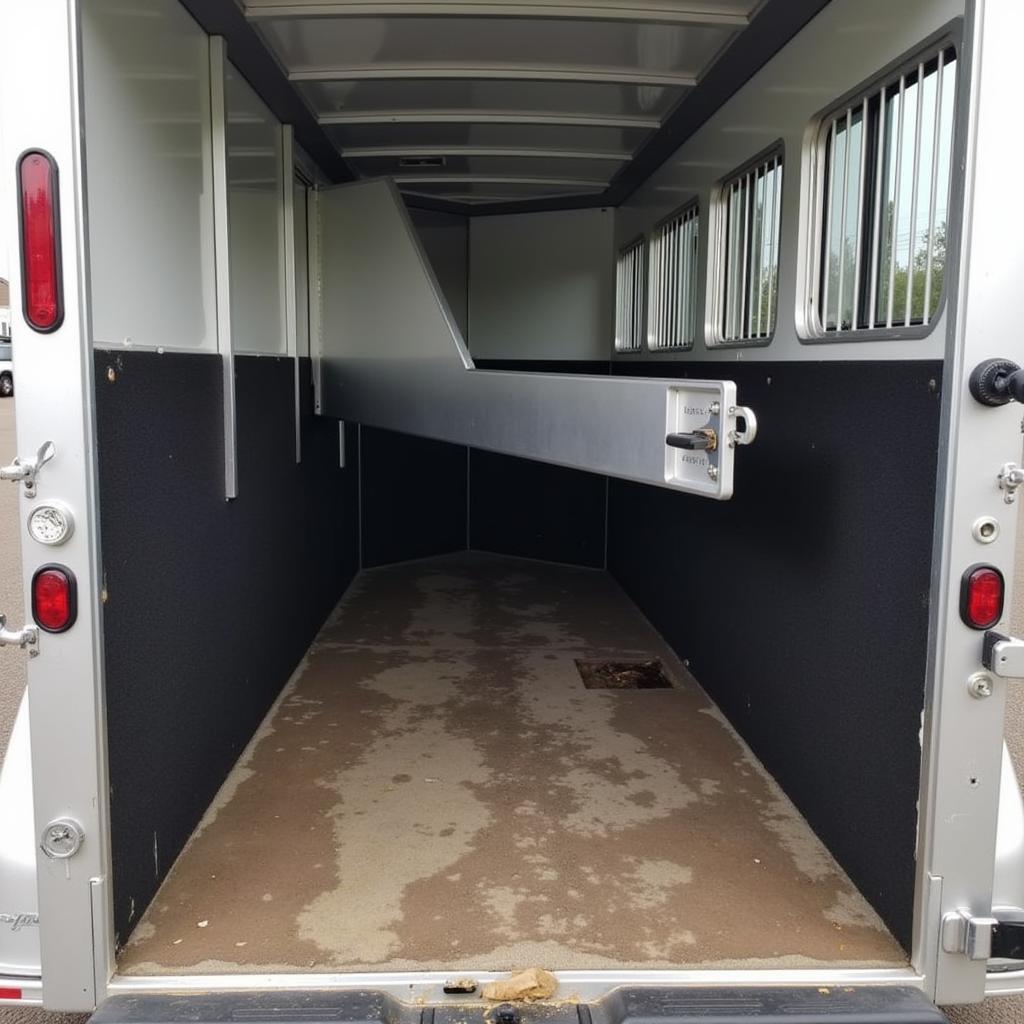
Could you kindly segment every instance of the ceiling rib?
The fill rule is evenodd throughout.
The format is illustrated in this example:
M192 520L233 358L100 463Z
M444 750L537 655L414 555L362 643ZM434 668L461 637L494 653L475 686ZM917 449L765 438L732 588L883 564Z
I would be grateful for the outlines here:
M587 127L631 128L657 130L661 123L659 119L630 115L611 116L553 112L507 111L480 109L464 110L391 110L323 113L318 116L319 125L414 124L454 124L458 123L479 124L540 124Z
M607 179L585 179L557 178L542 176L489 175L463 174L410 175L397 174L390 177L398 184L477 184L546 186L601 190L607 186Z
M398 157L490 157L599 160L625 162L631 158L632 150L596 151L531 147L516 148L458 145L420 146L393 146L344 147L345 158L351 160Z
M732 9L668 0L645 0L643 4L632 5L621 0L590 0L586 3L552 3L545 0L515 0L511 3L500 0L329 0L325 2L261 3L248 0L244 14L251 20L290 18L342 17L363 18L435 16L541 18L569 20L652 22L677 25L710 26L744 29L751 20L740 8Z
M507 80L589 82L677 88L693 88L698 80L694 71L671 71L649 72L627 67L595 66L533 66L514 64L490 64L474 65L453 62L449 63L417 63L399 64L379 63L338 67L303 67L289 70L288 79L295 82L320 82L378 80Z

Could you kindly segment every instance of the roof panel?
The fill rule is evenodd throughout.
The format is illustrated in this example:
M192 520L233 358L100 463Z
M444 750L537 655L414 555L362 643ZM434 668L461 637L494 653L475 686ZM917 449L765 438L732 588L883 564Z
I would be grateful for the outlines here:
M726 43L735 30L716 26L689 26L638 24L626 22L547 21L531 18L402 17L394 18L294 19L259 23L261 30L286 70L391 64L454 62L479 66L494 64L548 65L553 67L608 66L654 71L698 73Z
M300 88L317 115L342 113L446 110L511 112L566 113L614 117L629 115L661 119L683 94L681 90L662 87L566 82L432 80L418 81L370 81L301 83Z

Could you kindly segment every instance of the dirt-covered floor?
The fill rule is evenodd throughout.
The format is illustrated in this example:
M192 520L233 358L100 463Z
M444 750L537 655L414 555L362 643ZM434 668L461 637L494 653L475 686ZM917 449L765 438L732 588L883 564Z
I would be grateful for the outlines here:
M262 969L511 969L712 964L901 963L903 954L812 832L618 586L604 573L477 554L462 554L368 571L359 577L234 771L121 956L121 969L129 973ZM667 688L585 688L576 660L632 662L659 658L673 685Z

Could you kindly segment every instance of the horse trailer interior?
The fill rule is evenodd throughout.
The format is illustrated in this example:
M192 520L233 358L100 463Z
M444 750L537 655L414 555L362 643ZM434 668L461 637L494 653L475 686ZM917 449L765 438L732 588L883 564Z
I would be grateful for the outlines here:
M936 1007L1024 989L1024 811L1001 735L1006 688L1024 672L1024 646L1007 632L1021 454L1022 347L1012 328L1024 265L1011 199L1012 170L1024 157L1014 102L1024 8L1010 0L43 0L6 6L1 118L21 457L2 474L20 489L27 626L0 620L0 643L22 648L30 683L0 781L0 1000L98 1012L97 1022L260 1019L432 1022L482 1020L481 987L506 973L541 967L558 981L545 1021L648 1020L941 1021Z

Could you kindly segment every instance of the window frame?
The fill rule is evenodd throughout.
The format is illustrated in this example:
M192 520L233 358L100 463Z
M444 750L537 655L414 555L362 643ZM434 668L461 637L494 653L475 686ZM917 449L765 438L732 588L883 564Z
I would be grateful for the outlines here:
M929 36L827 106L813 118L809 124L804 192L805 226L801 233L805 251L800 295L797 302L796 333L801 344L832 344L924 339L944 320L952 280L959 265L956 258L959 219L963 197L962 175L956 173L956 154L961 148L963 121L962 92L965 80L961 22L955 21ZM881 93L949 49L953 49L956 78L953 94L948 198L947 209L946 264L942 291L934 312L927 323L827 330L822 322L820 303L823 278L824 238L826 230L825 195L828 183L827 142L833 121L843 112Z
M703 309L703 298L700 287L700 250L702 211L699 196L695 196L655 223L650 232L647 244L647 294L645 310L646 325L643 334L645 351L658 355L689 352L694 350L701 328ZM692 269L693 279L692 301L693 305L693 335L681 344L659 345L652 344L652 332L654 328L651 319L655 286L658 282L653 264L655 256L655 245L662 242L662 232L678 219L682 230L689 221L696 221L696 251L693 257Z
M613 355L630 355L644 352L647 329L648 303L648 269L649 249L647 233L641 233L619 247L616 253L615 268L615 300L613 326ZM637 293L641 305L635 345L628 347L621 347L619 337L620 315L620 299L623 293L619 278L619 270L622 260L629 251L637 248L639 255L637 263L640 273L640 279Z
M708 348L765 348L773 343L778 327L782 293L781 282L783 265L782 256L784 237L783 224L785 215L786 151L785 140L779 138L721 178L713 187L709 206L707 298L705 304L705 343ZM781 173L778 207L777 282L774 320L769 333L763 337L730 339L725 337L724 318L727 307L728 263L728 215L729 191L733 183L750 172L759 168L773 158L778 158Z

